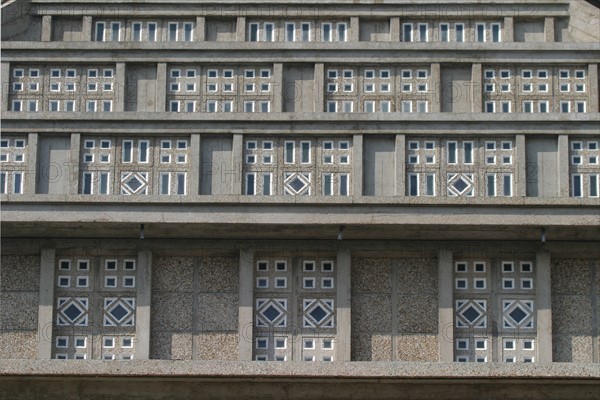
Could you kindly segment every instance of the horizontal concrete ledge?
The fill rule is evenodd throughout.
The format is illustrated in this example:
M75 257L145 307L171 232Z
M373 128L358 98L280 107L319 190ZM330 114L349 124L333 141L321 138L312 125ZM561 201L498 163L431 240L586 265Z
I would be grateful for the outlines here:
M297 379L307 378L372 379L400 379L411 378L466 379L475 378L498 379L516 378L539 379L577 379L594 380L600 384L600 369L597 364L570 363L522 364L490 363L433 363L399 362L340 362L336 363L272 362L200 361L173 361L161 360L139 361L115 361L43 360L3 360L0 364L0 377L18 376L25 377L142 377L247 378L272 378L285 377Z

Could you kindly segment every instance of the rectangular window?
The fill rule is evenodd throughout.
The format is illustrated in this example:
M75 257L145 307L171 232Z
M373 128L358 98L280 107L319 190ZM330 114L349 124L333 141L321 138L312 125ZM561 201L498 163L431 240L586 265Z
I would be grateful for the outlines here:
M349 113L353 112L353 101L344 101L342 102L343 112L345 113Z
M447 142L447 162L450 164L456 164L457 162L457 142L451 141L453 142Z
M411 23L406 23L404 24L403 25L403 41L406 42L411 42L413 41L412 38L413 24Z
M122 142L122 162L127 163L128 163L132 162L133 146L133 141L127 140Z
M265 23L264 25L265 37L265 41L269 42L273 42L274 40L274 24L272 23Z
M340 183L340 196L348 196L349 191L348 190L348 174L340 174L339 178L340 180L339 185Z
M169 102L169 108L170 112L179 112L179 101L173 100Z
M511 111L511 102L509 101L503 101L499 104L501 104L501 108L503 113L510 113Z
M533 111L533 102L531 101L524 101L523 104L523 112L526 113L532 113Z
M301 163L305 164L310 163L310 142L306 141L302 141L304 142L301 142Z
M572 175L572 197L582 197L582 176L580 175Z
M486 41L485 32L486 34L485 24L486 23L477 23L476 26L476 42L484 42Z
M118 22L112 22L111 25L111 41L119 41L120 39L120 23Z
M427 108L428 102L426 101L417 101L417 112L422 113L426 113L428 110L428 106Z
M267 173L263 174L263 181L262 194L265 195L271 195L271 175L270 173Z
M569 113L570 111L570 101L561 101L560 104L560 112L563 113Z
M507 197L511 197L512 195L512 175L510 174L507 174L503 175L503 195Z
M23 192L23 173L21 172L14 172L13 175L13 193L16 194L22 194Z
M464 42L464 24L460 23L455 25L456 37L456 42Z
M449 40L449 24L445 23L439 25L439 40L442 42L448 42Z
M304 22L301 25L302 37L302 41L307 42L311 40L310 33L310 23Z
M141 41L142 33L142 24L138 22L136 22L132 24L132 41Z
M598 175L590 175L589 178L589 196L592 197L597 197L599 196L598 191Z
M324 42L331 42L332 40L332 24L330 23L322 23L321 26L321 40Z
M342 42L348 41L347 40L347 27L346 23L337 23L337 41Z
M255 195L256 185L256 173L247 173L246 176L246 195Z
M380 111L386 113L392 112L391 111L391 102L389 101L381 101L380 104Z
M419 194L419 178L418 174L409 174L409 196L418 196Z
M259 24L257 23L251 23L249 26L249 41L255 42L259 41Z
M7 193L6 189L7 185L7 176L6 172L0 172L0 194L5 194Z
M323 174L323 195L325 196L329 196L333 195L333 181L332 174Z
M89 172L85 172L83 175L82 190L82 194L89 194L87 195L93 194L93 190L92 186L93 180L93 173Z
M208 112L213 113L217 111L217 108L218 104L217 100L208 100L206 106L206 112Z
M161 174L160 172L160 194L163 195L169 195L170 193L170 173L166 172L162 172Z
M55 112L59 111L59 101L57 100L50 100L49 103L49 111L51 111Z
M228 100L227 101L223 101L222 106L223 112L233 112L233 102Z
M364 106L364 112L369 113L373 113L375 109L375 102L373 101L365 101Z
M337 112L337 102L333 101L328 101L327 104L327 112Z
M148 161L149 149L149 142L147 141L139 141L138 144L138 161L141 163L147 163Z
M12 103L12 111L18 112L22 111L22 101L18 100L13 100Z
M157 23L153 22L149 22L147 25L148 31L148 41L151 42L155 42L157 39Z
M293 164L295 159L295 142L291 141L286 141L285 144L285 151L284 149L285 155L285 163L288 164Z
M493 23L495 24L491 24L492 36L492 42L501 42L501 25L498 23Z
M105 23L103 22L96 22L95 39L95 41L104 41L105 27Z
M168 26L168 41L177 41L177 36L178 24L176 23L169 23Z
M105 195L109 194L109 172L100 172L99 178L99 194L101 194Z
M194 112L195 110L195 101L193 101L187 100L189 101L185 101L185 111L189 113Z
M467 164L472 164L473 162L473 142L463 142L463 155L464 163Z
M112 110L112 100L103 100L102 103L102 111L105 112L111 112Z
M401 103L402 108L402 112L409 113L413 112L412 111L412 102L410 101L402 101L402 105Z
M179 195L185 195L186 193L186 174L182 172L178 172L176 175L176 194Z
M427 42L428 40L428 24L424 23L419 23L421 24L418 24L419 37L419 41L422 42Z
M266 113L270 112L270 102L268 101L262 101L259 103L260 107L260 112Z
M88 100L87 102L86 100L86 111L89 112L95 112L96 110L96 101L92 100Z
M427 174L425 178L425 195L428 196L434 196L435 194L435 175L433 174Z
M538 104L538 109L540 113L547 113L549 112L548 101L540 101Z
M245 101L244 104L244 112L248 112L250 113L254 112L254 102L252 101Z
M295 23L288 23L290 22L286 23L285 34L285 41L290 42L296 41L295 40Z
M494 174L490 174L486 175L486 194L488 197L492 197L496 196L496 178Z
M189 42L191 42L193 39L193 24L191 23L185 23L183 24L184 32L184 41Z
M575 102L575 108L577 113L585 113L586 111L586 105L585 101L579 101Z

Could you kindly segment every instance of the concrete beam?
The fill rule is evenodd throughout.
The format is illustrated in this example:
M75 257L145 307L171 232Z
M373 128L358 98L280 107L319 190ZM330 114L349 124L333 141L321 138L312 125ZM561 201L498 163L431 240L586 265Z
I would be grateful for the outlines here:
M324 112L324 96L325 78L324 63L315 63L314 78L314 101L313 112Z
M337 251L337 263L336 295L337 331L337 341L335 349L335 356L334 360L338 362L345 361L351 361L351 253L350 249L341 246Z
M482 71L482 63L475 63L472 65L471 88L471 95L472 103L471 112L476 113L483 113L483 94Z
M167 63L160 62L157 64L156 83L156 88L155 111L160 112L166 112L166 97L167 75Z
M79 192L79 174L80 156L81 144L80 146L81 134L79 133L72 133L70 136L70 143L69 174L69 194L73 195L77 195Z
M38 133L29 133L28 135L27 144L28 148L26 157L30 167L26 170L24 193L31 194L36 194L37 172L37 168L34 167L37 163L38 137Z
M241 195L243 192L243 186L245 177L242 176L243 145L243 134L233 134L232 149L231 153L232 157L232 165L233 171L228 172L233 175L231 186L231 195Z
M272 101L272 107L271 111L277 113L281 113L283 110L284 80L283 75L283 63L273 63L273 85L272 92L273 96Z
M538 349L537 347L538 357L537 362L544 363L548 363L552 362L552 314L551 278L550 255L549 251L539 250L536 256L536 314Z
M52 338L53 324L54 302L55 266L55 261L56 253L54 248L43 248L40 253L40 283L39 294L38 317L37 359L51 359L53 344Z
M359 134L355 134L353 137L353 151L352 155L353 171L353 175L352 179L353 183L353 196L363 196L363 184L364 180L363 171L363 136Z
M52 16L50 15L45 15L42 17L41 36L41 41L43 42L47 42L51 41L52 37Z
M504 33L503 42L507 42L509 43L514 42L514 17L504 17Z
M121 62L116 63L115 81L115 91L114 112L125 112L125 100L126 68L126 64Z
M6 62L2 62L0 65L1 83L2 87L1 88L1 107L0 109L2 112L12 110L8 100L8 95L10 91L10 63Z
M359 17L353 15L350 19L350 24L349 28L350 32L349 38L348 38L350 42L358 42L360 37L360 24Z
M205 41L206 27L205 21L205 17L201 16L197 16L196 18L195 35L195 41L201 42Z
M406 140L405 135L399 134L395 136L395 195L399 197L404 197L406 194Z
M559 197L569 197L570 193L570 178L569 169L570 165L569 154L569 136L564 134L558 136L558 179Z
M454 315L453 292L453 252L447 249L440 249L438 253L438 328L439 362L454 362Z
M547 43L551 43L555 42L555 21L554 17L546 17L544 23L544 30L545 42Z
M442 93L441 72L441 68L440 63L433 63L430 65L431 85L433 86L432 91L433 91L432 96L430 102L430 108L429 112L436 113L441 112Z
M588 113L596 113L600 112L599 102L600 98L600 94L599 92L600 88L599 81L599 64L595 63L596 64L588 64L588 74L589 96Z
M515 145L516 157L515 163L516 169L516 174L514 182L515 187L514 190L514 196L521 197L526 197L527 181L527 171L526 148L526 140L525 135L516 135L516 141Z
M189 191L190 195L198 195L200 192L200 177L202 161L201 158L201 135L196 133L192 133L190 139L190 150L191 154L190 161L190 169L188 173Z
M254 300L253 296L254 270L254 249L244 248L240 250L239 283L239 312L238 316L239 352L239 361L248 361L252 360L253 344L253 318Z
M239 42L245 42L246 40L246 17L237 17L236 24L236 41Z
M401 26L399 17L391 17L390 20L390 42L399 42L400 38L400 26Z
M90 42L92 39L93 26L92 25L92 16L84 15L82 18L82 24L81 41L88 42Z
M134 358L138 360L146 360L150 358L151 309L152 273L152 252L147 250L138 251L136 286L137 288L136 303L136 338L137 342L134 348Z

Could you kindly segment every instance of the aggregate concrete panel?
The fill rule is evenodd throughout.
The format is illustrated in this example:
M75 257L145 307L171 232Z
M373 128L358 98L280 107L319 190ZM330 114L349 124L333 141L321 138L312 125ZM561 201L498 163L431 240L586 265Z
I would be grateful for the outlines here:
M37 331L23 331L17 330L13 331L0 328L0 359L35 359L37 356L37 351L38 335Z
M198 320L198 324L200 332L229 331L238 331L238 294L205 293L198 296L199 307Z
M5 330L30 330L37 331L38 327L38 312L39 296L37 292L0 292L0 329Z
M353 295L364 293L390 293L391 289L391 260L387 258L360 258L354 257L351 262L352 268L352 273L351 282Z
M551 265L551 269L552 289L553 295L580 295L588 293L590 289L590 280L592 277L591 270L588 259L553 259Z
M39 291L40 269L40 257L34 256L13 256L5 255L1 257L0 278L0 292L11 291Z
M193 338L191 333L181 332L170 332L152 331L150 339L151 344L150 351L150 359L177 360L192 360L193 346L192 342Z
M392 361L392 337L388 334L381 334L353 331L351 337L351 357L352 361Z
M391 334L392 327L391 323L392 319L392 303L390 294L362 294L358 295L354 294L352 298L352 330L359 332L371 332L381 334Z
M203 332L200 334L193 337L195 352L195 358L199 360L231 361L235 361L239 359L239 352L238 348L239 344L239 336L237 332Z
M239 280L239 258L233 257L204 257L200 265L199 280L200 278L199 287L200 292L208 293L213 292L237 292Z
M397 329L400 334L407 333L411 334L416 333L426 333L431 335L437 337L438 327L438 299L437 294L430 295L408 294L410 295L400 294L397 297L396 312L398 325Z
M191 332L192 328L192 309L193 295L189 293L167 292L153 292L152 296L151 317L151 329L154 331L179 332Z
M397 351L396 360L402 362L438 362L438 339L437 335L416 334L401 334L396 337L397 345Z
M153 292L191 292L193 288L193 257L155 257L153 263L152 286Z
M580 295L554 295L552 298L552 327L553 333L567 333L575 335L592 336L592 310L593 310L589 294L582 294Z

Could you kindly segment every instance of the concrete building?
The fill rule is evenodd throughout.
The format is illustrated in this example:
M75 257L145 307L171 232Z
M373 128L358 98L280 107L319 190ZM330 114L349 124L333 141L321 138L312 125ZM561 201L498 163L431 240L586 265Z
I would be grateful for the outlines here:
M578 0L460 0L442 4L409 0L355 1L191 1L15 0L2 3L2 137L0 142L2 219L2 250L0 276L0 398L376 398L600 398L600 289L599 114L600 12L597 3Z

